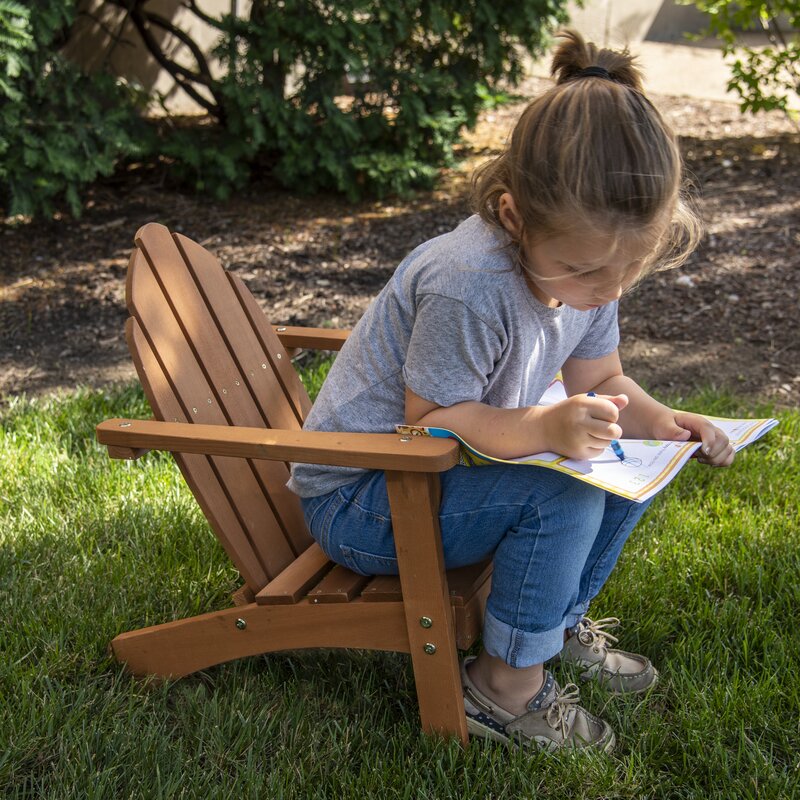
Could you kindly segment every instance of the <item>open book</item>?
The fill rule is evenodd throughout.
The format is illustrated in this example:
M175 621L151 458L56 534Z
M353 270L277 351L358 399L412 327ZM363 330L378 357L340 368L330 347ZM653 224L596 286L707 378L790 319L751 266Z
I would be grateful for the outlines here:
M397 425L397 433L457 439L461 445L460 464L468 466L480 466L495 463L510 463L535 465L555 469L608 491L637 502L642 502L653 496L671 481L701 445L699 441L665 441L630 439L620 439L625 458L621 462L610 447L603 453L589 460L577 460L549 452L540 453L507 460L486 455L476 450L457 434L447 429L432 427ZM758 439L777 424L776 419L729 419L708 416L710 420L727 434L736 451ZM563 383L557 378L547 390L539 404L548 405L566 398Z

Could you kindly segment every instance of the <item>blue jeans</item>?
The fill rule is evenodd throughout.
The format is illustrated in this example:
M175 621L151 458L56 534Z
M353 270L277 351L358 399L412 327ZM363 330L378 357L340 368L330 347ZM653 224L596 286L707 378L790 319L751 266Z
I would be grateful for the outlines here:
M451 569L493 557L494 571L484 621L483 648L517 669L544 662L561 651L564 629L578 623L612 571L625 541L649 503L634 503L547 468L529 466L493 465L480 467L457 466L441 474L442 496L439 517L446 568ZM312 534L328 558L364 575L397 574L398 570L384 472L371 471L357 481L325 495L302 499L304 514Z

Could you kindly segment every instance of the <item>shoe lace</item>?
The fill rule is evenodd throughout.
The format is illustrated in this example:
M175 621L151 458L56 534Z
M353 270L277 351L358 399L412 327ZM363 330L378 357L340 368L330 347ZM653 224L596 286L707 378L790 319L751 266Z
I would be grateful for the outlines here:
M549 726L555 730L560 730L561 736L566 740L568 736L568 727L570 720L572 710L579 703L579 689L577 685L573 683L567 684L559 691L549 707L545 718Z
M620 626L620 619L613 617L609 617L596 620L592 620L588 618L583 618L577 635L580 642L585 645L592 645L597 641L600 647L606 646L608 642L614 644L618 642L618 638L609 633L607 628L614 628Z

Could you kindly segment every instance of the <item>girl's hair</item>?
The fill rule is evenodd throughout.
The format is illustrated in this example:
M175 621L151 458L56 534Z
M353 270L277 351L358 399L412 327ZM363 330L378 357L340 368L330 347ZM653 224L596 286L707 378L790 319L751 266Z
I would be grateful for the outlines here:
M570 29L559 34L562 41L555 51L550 72L557 84L529 104L516 125L505 153L477 169L472 182L472 207L489 223L502 228L498 213L499 197L507 191L513 197L522 221L525 243L532 244L557 235L598 232L622 238L637 236L652 254L643 272L681 265L697 246L702 229L682 190L682 163L675 135L643 93L640 73L630 53L598 48Z

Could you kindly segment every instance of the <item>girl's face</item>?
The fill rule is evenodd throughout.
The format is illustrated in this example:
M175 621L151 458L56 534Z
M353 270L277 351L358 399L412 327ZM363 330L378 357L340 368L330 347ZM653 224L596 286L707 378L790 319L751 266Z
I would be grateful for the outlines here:
M638 279L648 253L639 243L629 244L615 242L612 236L595 234L582 237L575 235L560 235L522 249L526 281L534 296L543 304L554 307L564 304L580 311L588 311L616 300Z
M608 234L594 232L562 234L534 243L526 242L520 215L512 196L507 192L499 197L499 214L502 225L521 243L520 252L527 284L536 298L546 305L556 307L564 304L581 311L590 310L616 300L637 280L650 253L650 246L643 237L630 236L627 240Z

